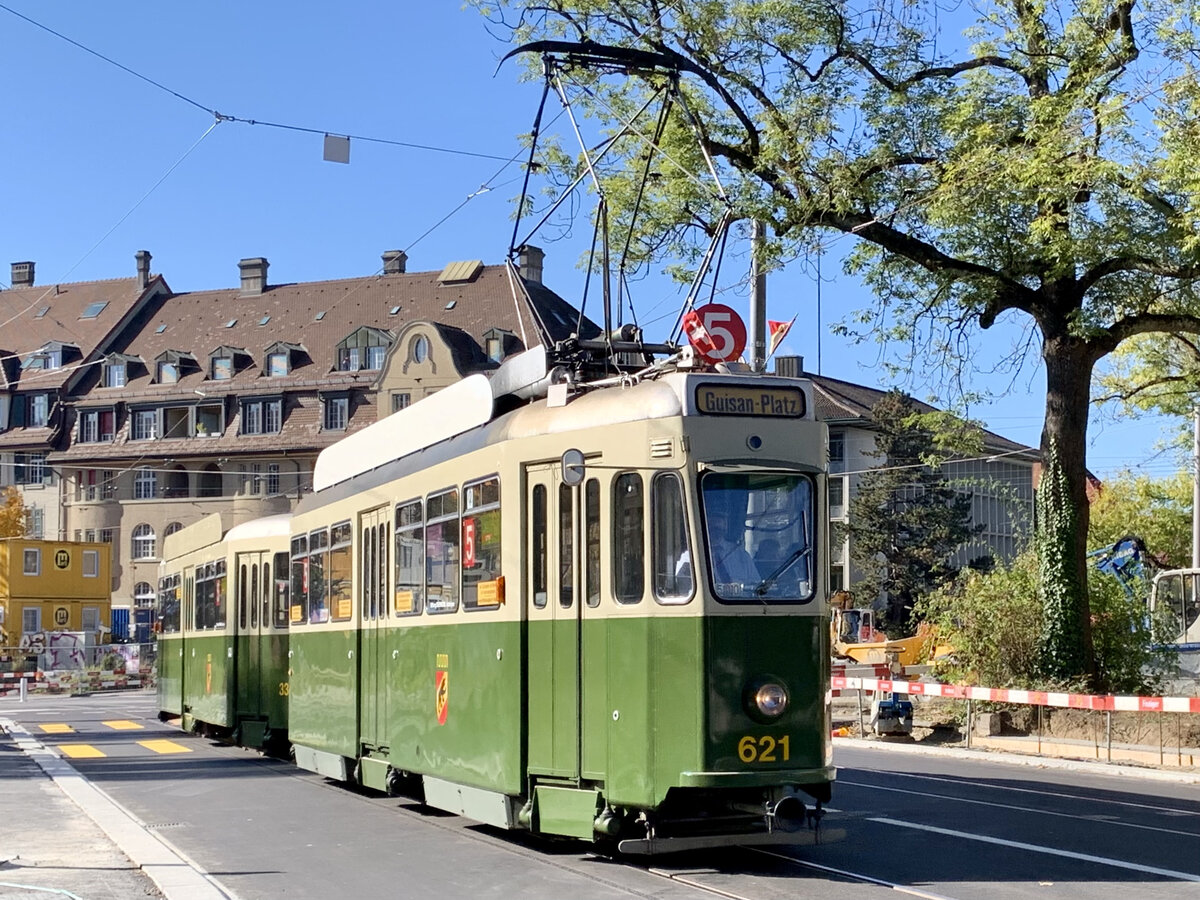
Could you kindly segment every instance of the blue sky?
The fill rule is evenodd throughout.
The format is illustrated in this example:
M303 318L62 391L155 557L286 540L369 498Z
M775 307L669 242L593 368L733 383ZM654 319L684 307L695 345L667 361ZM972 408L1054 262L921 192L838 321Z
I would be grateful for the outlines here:
M5 214L0 217L0 263L35 260L38 284L132 276L137 249L153 253L153 267L177 291L232 287L241 257L266 256L274 283L369 275L378 270L383 250L406 249L410 271L438 270L454 259L502 262L511 236L512 200L520 190L519 139L533 121L541 86L520 83L517 64L496 65L508 48L487 33L482 16L447 2L400 4L365 0L333 8L308 1L206 4L0 0L0 80L9 87L0 144ZM769 278L769 318L798 320L780 352L804 355L808 369L815 369L820 333L822 374L877 386L884 380L875 346L853 346L829 333L828 325L871 300L861 286L837 272L849 239L834 243L822 264L822 330L817 327L815 278L797 263ZM1010 439L1037 445L1042 422L1043 379L1032 367L1016 377L979 376L974 386L1006 395L969 411ZM1160 475L1177 468L1174 458L1154 453L1160 424L1093 419L1088 465L1101 476L1125 467ZM578 243L545 241L547 283L575 302L581 283ZM672 286L650 283L634 289L643 321L678 307ZM377 139L352 141L349 166L322 161L322 132ZM1014 324L981 336L981 368L1021 337ZM745 247L726 259L722 280L744 280ZM138 73L126 72L18 17L14 11ZM228 121L217 124L208 109L241 119L312 129L317 133ZM721 298L746 315L747 292L736 286ZM928 400L928 387L914 384L913 394Z

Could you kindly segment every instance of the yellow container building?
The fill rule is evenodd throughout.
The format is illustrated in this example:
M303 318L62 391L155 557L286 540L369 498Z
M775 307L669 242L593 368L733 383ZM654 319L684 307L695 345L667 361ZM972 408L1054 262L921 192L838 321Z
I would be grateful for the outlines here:
M53 541L22 538L1 538L0 543L0 647L20 647L23 636L56 631L91 633L99 637L99 632L108 627L111 613L111 547L109 543Z

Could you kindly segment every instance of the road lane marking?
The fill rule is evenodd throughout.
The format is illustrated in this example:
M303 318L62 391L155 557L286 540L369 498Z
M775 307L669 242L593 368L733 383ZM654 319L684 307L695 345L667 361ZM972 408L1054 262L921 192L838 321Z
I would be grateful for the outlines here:
M49 723L47 724L40 724L39 726L43 733L52 734L74 733L74 729L70 725L62 723Z
M867 817L868 821L896 827L912 829L945 836L970 840L994 845L1118 868L1145 874L1150 874L1171 879L1200 883L1200 875L1135 863L1127 861L1005 839L898 820L885 817Z
M936 793L875 785L838 779L838 784L852 787L856 786L872 791L882 791L998 808L1028 813L1107 824L1136 829L1194 838L1198 836L1196 832L1139 824L1125 821L1118 818L1098 817L1094 815L1080 815L1036 808Z
M56 747L67 756L73 758L103 758L108 755L92 745L79 743L66 743L64 744L57 744Z
M916 887L891 882L867 874L855 872L790 856L784 853L751 847L751 850L760 854L785 860L798 866L850 879L888 888L894 891L926 900L953 900L947 896L930 892Z
M1183 809L1177 807L1163 806L1139 802L1094 797L1062 791L1054 791L1005 785L1001 787L990 783L958 778L915 773L907 773L863 767L855 767L858 771L871 772L889 777L906 778L952 783L958 786L963 785L995 790L1033 794L1037 796L1063 798L1103 804L1107 806L1123 806L1181 816L1200 816L1200 811Z
M192 749L166 739L158 739L154 740L138 741L138 744L156 753L163 754L186 753L194 752Z
M103 721L102 724L114 730L142 730L146 726L129 720L112 720L110 721Z

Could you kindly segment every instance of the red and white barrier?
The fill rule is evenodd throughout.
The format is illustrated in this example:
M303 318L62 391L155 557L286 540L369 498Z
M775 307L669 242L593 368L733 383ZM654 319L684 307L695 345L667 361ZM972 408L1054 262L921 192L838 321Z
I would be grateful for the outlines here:
M835 674L830 681L835 694L840 690L859 689L869 692L895 693L1076 709L1121 711L1200 713L1200 697L1153 697L1074 694L1070 693L991 688L878 678L851 677Z

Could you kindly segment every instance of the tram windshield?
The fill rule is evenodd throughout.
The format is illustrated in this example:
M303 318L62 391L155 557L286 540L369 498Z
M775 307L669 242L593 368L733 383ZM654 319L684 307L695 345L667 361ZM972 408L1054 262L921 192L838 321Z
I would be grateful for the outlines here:
M717 599L729 602L761 602L770 603L807 602L813 598L815 569L813 537L813 484L811 478L798 473L772 472L735 473L706 472L700 480L710 574Z

